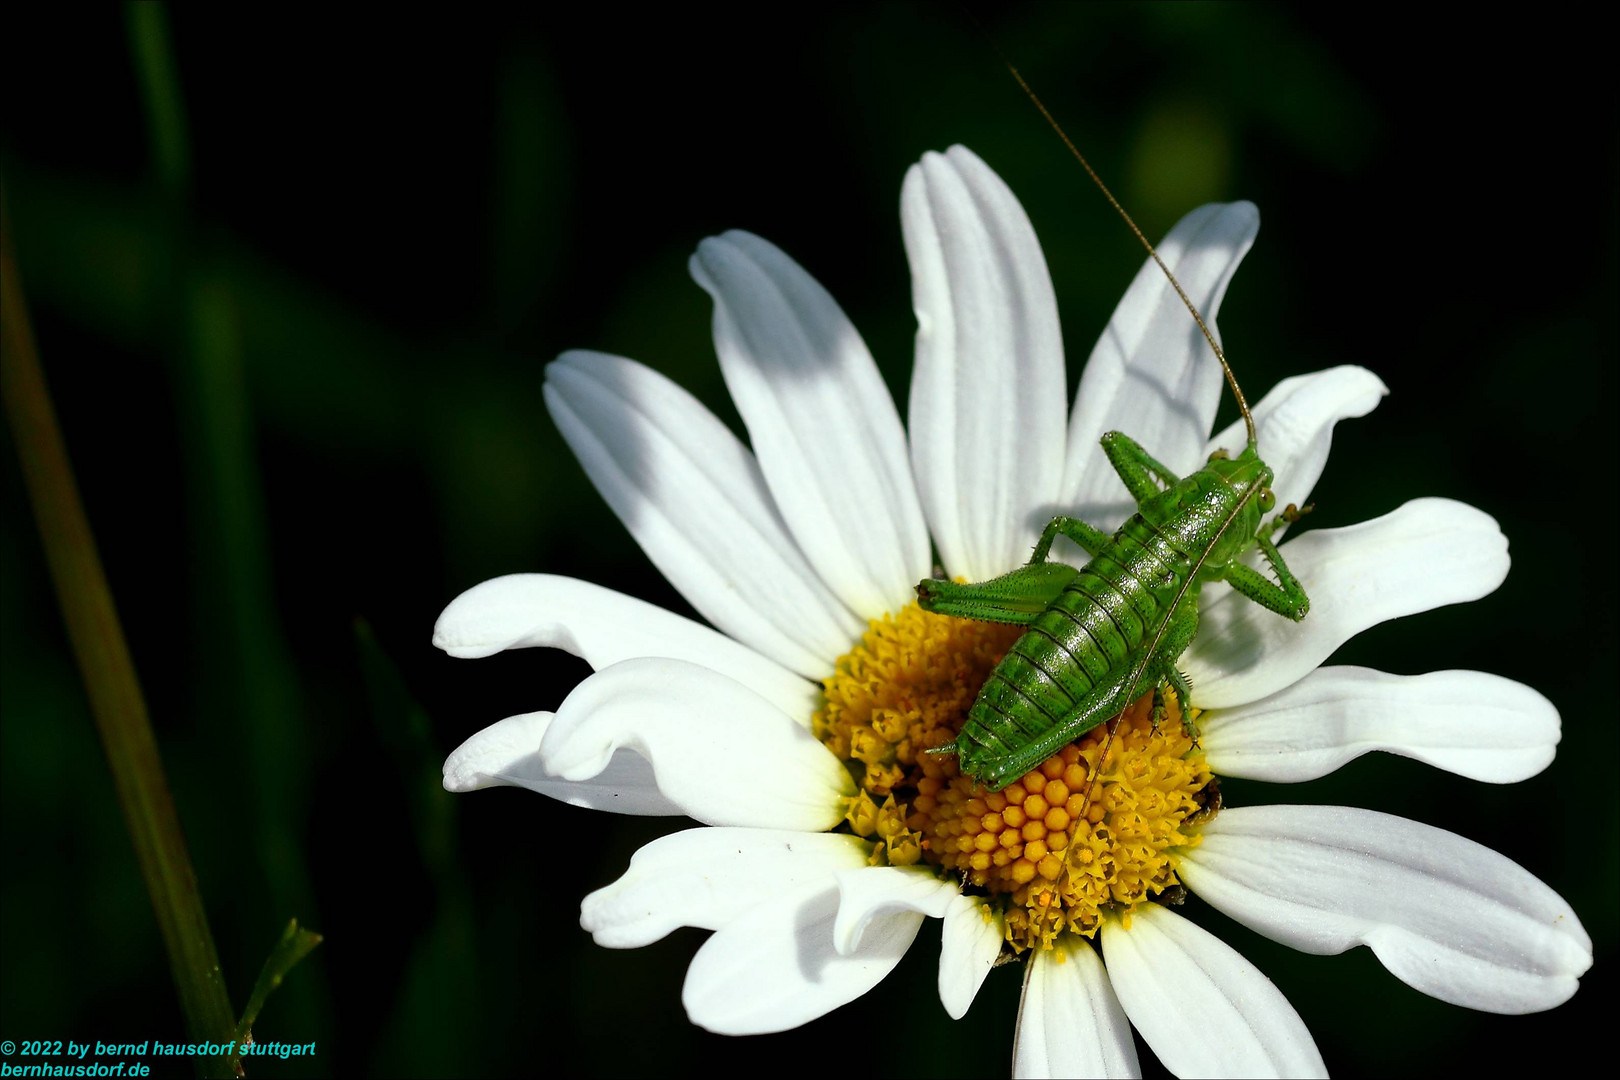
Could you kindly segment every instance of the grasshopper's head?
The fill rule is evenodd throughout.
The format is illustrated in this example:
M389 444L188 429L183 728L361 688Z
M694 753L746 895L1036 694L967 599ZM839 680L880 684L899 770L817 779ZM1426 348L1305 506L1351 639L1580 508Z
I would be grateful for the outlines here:
M1230 489L1234 500L1242 500L1238 516L1211 551L1208 564L1219 566L1224 565L1240 554L1252 543L1264 516L1275 507L1275 496L1271 486L1274 476L1273 470L1260 459L1255 445L1251 442L1243 452L1233 459L1225 450L1218 449L1211 454L1207 468L1223 479Z

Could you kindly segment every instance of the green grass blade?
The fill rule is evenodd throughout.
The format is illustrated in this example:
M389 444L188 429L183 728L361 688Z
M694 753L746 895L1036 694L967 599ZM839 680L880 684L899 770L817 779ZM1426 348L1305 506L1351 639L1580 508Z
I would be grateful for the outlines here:
M161 188L176 199L183 198L189 188L191 167L189 134L170 42L167 5L142 2L125 4L128 31L146 114L151 128L154 170Z
M167 952L192 1040L228 1043L234 1038L235 1023L196 879L161 763L146 707L40 366L10 244L10 219L0 226L4 246L0 256L0 388L55 589ZM234 1075L228 1059L198 1058L199 1070L206 1076Z

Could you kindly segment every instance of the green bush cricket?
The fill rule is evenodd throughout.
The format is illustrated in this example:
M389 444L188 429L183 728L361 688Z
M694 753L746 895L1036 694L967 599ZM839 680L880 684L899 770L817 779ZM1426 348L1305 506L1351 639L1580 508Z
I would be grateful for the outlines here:
M1103 451L1139 508L1112 536L1074 517L1057 516L1043 529L1029 563L987 582L966 584L928 578L917 585L920 606L937 614L1028 627L984 683L955 742L931 752L957 755L962 772L997 792L1091 729L1110 721L1109 741L1125 708L1151 689L1155 727L1167 715L1162 693L1166 684L1176 692L1189 736L1197 736L1186 710L1192 691L1175 663L1197 634L1199 594L1205 581L1225 581L1241 594L1283 616L1299 621L1308 613L1309 600L1270 538L1280 522L1296 520L1302 512L1290 506L1266 525L1261 520L1274 507L1273 472L1259 457L1254 424L1244 396L1218 342L1172 272L1010 63L1013 75L1167 276L1219 360L1247 429L1247 447L1235 458L1217 450L1203 468L1185 478L1177 477L1128 436L1114 431L1102 436ZM1051 545L1061 533L1092 556L1083 569L1048 560ZM1256 545L1277 576L1276 583L1238 559Z

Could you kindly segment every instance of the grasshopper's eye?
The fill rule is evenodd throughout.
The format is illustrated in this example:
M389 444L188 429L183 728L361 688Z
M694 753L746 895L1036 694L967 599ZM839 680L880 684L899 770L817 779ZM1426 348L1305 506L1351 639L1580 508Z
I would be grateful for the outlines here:
M1259 498L1259 507L1262 514L1271 512L1275 505L1275 495L1271 489L1267 488L1261 490Z
M1228 460L1231 456L1226 449L1218 447L1208 455L1208 462L1213 462L1217 460Z

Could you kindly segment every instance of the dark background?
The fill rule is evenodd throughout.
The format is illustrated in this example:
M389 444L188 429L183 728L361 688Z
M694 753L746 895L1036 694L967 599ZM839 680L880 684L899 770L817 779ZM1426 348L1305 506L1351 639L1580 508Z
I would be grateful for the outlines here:
M622 352L670 374L737 427L709 345L710 303L684 272L696 241L731 226L758 231L800 260L844 305L904 403L914 329L897 210L903 171L926 150L966 143L1006 179L1034 219L1056 283L1073 381L1142 256L957 7L785 8L772 15L583 5L558 22L470 12L413 23L304 10L178 8L169 20L192 164L185 194L164 195L123 10L112 7L9 11L0 80L5 194L43 361L150 707L236 1005L290 915L327 935L262 1014L258 1038L319 1042L315 1063L259 1063L255 1075L626 1073L768 1068L788 1055L885 1075L1005 1073L1019 974L996 971L965 1021L950 1023L936 997L937 924L877 991L814 1025L776 1037L720 1039L687 1024L678 993L697 930L628 953L598 949L577 926L578 901L672 823L587 814L515 789L449 797L437 785L443 756L499 717L557 705L587 669L572 658L532 650L469 663L430 649L433 619L462 588L512 570L570 573L686 611L584 480L542 408L541 365L568 346ZM1376 413L1340 427L1310 526L1348 525L1425 494L1465 499L1497 517L1512 544L1514 572L1490 598L1370 629L1335 658L1403 673L1466 666L1526 681L1556 702L1565 724L1558 760L1531 782L1492 788L1381 754L1297 789L1230 782L1228 802L1347 802L1438 824L1508 854L1567 897L1595 939L1599 961L1573 1002L1546 1015L1501 1019L1433 1002L1386 974L1369 952L1305 957L1240 930L1193 899L1186 910L1234 944L1289 995L1337 1073L1539 1070L1595 1048L1612 982L1617 886L1614 529L1616 113L1608 35L1572 22L1413 24L1388 11L1019 6L989 12L988 25L1153 237L1202 201L1245 197L1260 204L1265 227L1227 296L1220 327L1251 399L1283 376L1349 362L1372 367L1392 389ZM162 950L46 575L9 437L2 458L0 1027L4 1038L181 1039L182 1026Z

